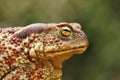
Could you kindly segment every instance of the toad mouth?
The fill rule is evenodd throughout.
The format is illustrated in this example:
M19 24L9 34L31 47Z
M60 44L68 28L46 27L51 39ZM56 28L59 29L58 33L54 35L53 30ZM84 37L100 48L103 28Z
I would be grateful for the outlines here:
M46 53L48 57L53 57L62 55L67 54L81 54L86 50L88 46L81 46L79 47L66 50L64 50L57 52L59 51L48 52Z

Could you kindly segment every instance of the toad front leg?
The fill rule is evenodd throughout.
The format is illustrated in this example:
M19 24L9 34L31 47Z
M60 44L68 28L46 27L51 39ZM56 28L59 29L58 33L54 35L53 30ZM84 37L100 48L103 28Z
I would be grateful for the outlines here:
M26 64L25 63L24 67L19 67L15 69L8 74L2 79L5 80L61 80L59 76L58 78L56 73L58 72L54 73L52 73L56 71L55 70L52 66L50 62L43 62L46 64L42 65L32 63ZM51 75L52 74L54 75Z

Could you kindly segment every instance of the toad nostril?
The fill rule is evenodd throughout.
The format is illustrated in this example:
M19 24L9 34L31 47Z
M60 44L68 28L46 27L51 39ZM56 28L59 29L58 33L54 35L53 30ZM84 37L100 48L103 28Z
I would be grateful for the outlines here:
M83 35L83 33L80 33L81 38Z

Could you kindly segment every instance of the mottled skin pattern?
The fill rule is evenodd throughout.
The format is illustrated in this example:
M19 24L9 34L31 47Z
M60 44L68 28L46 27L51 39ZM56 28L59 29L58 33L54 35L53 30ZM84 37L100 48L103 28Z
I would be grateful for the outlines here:
M74 54L80 54L84 52L87 49L88 45L88 41L86 36L82 30L81 31L81 26L77 23L55 23L49 24L35 23L37 24L32 24L25 27L5 28L0 28L0 80L61 80L62 73L61 69L62 67L62 63L69 58ZM66 27L70 29L72 34L69 36L64 36L58 31L63 28Z

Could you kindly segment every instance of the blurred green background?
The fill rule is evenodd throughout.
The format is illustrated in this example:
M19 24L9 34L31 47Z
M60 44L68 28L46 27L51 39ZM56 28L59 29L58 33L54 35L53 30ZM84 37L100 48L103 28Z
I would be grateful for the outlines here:
M0 25L1 27L20 26L24 26L33 23L40 22L44 23L59 22L77 22L81 24L83 29L87 35L89 39L90 45L88 49L84 54L80 55L75 55L64 63L63 66L63 80L120 80L120 50L119 52L120 44L120 0L0 0Z

